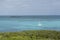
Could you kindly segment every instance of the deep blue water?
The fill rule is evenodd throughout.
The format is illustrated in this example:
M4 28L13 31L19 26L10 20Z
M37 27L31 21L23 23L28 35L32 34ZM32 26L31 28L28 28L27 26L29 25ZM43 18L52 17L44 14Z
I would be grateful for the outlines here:
M60 16L55 16L51 15L53 16L0 16L0 32L15 31L28 30L59 30L60 32Z

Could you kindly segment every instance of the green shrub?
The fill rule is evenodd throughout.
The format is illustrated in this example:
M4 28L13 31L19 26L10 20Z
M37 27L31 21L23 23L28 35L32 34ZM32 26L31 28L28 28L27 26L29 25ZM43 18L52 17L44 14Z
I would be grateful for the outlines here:
M48 30L30 30L28 31L15 32L6 32L0 33L0 40L60 40L60 31L56 31Z

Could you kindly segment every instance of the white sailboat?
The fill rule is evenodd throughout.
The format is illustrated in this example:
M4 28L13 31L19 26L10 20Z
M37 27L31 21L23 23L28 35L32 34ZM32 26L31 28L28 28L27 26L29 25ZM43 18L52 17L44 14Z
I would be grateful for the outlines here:
M39 22L38 26L42 26L43 25Z

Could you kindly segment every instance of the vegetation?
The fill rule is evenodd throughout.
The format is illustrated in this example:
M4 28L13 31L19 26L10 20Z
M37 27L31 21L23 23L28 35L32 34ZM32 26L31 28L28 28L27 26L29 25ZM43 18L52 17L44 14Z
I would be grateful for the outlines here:
M4 32L0 33L0 40L60 40L60 31L56 31L46 30L32 30L34 31L30 30L29 31L25 31L17 32Z

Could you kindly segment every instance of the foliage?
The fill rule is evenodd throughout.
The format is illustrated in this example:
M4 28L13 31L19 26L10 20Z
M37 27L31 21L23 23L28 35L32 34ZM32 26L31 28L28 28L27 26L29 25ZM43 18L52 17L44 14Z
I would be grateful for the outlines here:
M48 30L30 30L28 31L15 32L1 32L0 35L0 40L60 40L60 31L56 31Z

